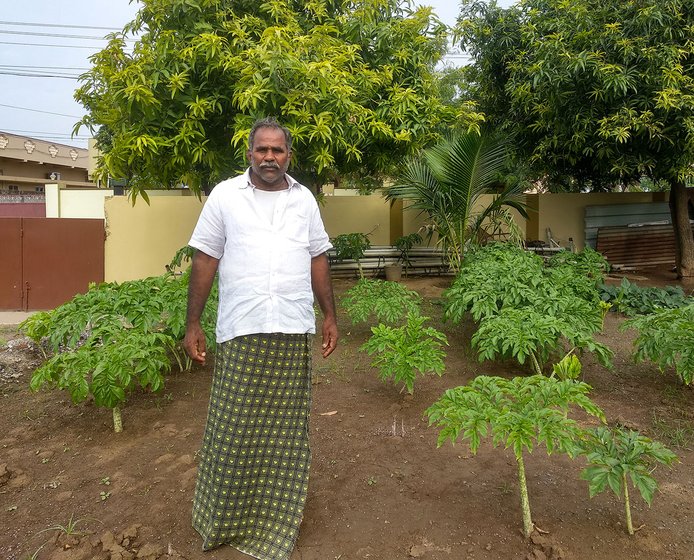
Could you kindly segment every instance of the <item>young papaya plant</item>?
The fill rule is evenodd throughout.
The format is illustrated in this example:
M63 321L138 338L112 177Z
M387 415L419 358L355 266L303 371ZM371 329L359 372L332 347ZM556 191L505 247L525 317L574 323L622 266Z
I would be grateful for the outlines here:
M368 279L359 279L354 286L347 290L341 302L353 324L366 321L372 316L376 322L382 322L392 324L398 322L409 313L418 313L422 298L417 292L407 289L402 283Z
M674 366L676 374L685 385L691 385L694 379L694 302L682 307L674 309L662 309L650 314L635 317L624 322L620 328L623 330L634 329L639 333L634 343L634 358L636 362L649 360L655 363L661 371Z
M541 258L515 247L501 244L493 245L470 252L452 287L445 292L446 318L461 323L468 313L479 326L471 341L473 348L477 349L480 361L487 359L515 359L522 365L529 361L533 373L541 373L547 363L571 349L593 352L601 364L607 367L611 365L612 352L593 337L602 329L604 313L597 289L597 278L588 277L585 270L591 270L597 275L602 268L592 264L594 257L581 258L581 254L575 254L546 268Z
M460 439L468 440L470 449L473 454L477 452L483 438L490 436L494 447L502 445L506 448L511 448L516 459L524 536L529 537L534 528L531 512L525 471L524 454L532 452L535 446L544 445L548 454L558 451L574 457L580 452L579 442L582 431L577 422L569 417L572 407L577 407L604 421L604 413L588 397L590 386L581 382L537 375L526 377L517 377L510 379L488 376L478 376L470 384L447 390L442 397L427 410L430 423L440 429L438 440L439 447L449 440L454 443Z
M423 375L427 373L434 373L441 376L445 368L443 360L445 356L442 346L448 344L446 336L435 328L422 326L429 318L410 312L407 316L407 323L400 327L393 327L382 324L372 328L372 337L359 349L375 356L371 365L379 369L379 377L384 381L392 378L394 383L403 383L408 392L412 394L417 372Z
M85 344L73 351L56 354L34 372L29 386L34 392L45 386L59 388L69 392L74 403L79 403L85 400L89 395L93 395L95 405L112 409L115 432L122 432L122 420L120 407L125 400L128 392L138 385L156 392L162 388L164 383L163 373L171 369L167 353L175 341L169 336L159 333L143 333L136 329L124 329L105 342L95 345Z
M658 464L671 465L678 460L676 455L660 443L652 440L633 430L625 430L620 427L610 428L601 426L587 432L582 445L589 465L581 474L581 478L589 482L589 492L591 497L609 488L619 497L624 496L626 526L628 534L633 535L635 531L632 522L629 488L629 479L646 503L650 506L658 484L652 474Z
M96 405L114 409L114 429L121 430L120 409L128 392L138 386L155 391L163 386L163 374L170 370L172 358L182 370L191 365L179 344L185 333L187 289L190 271L180 273L168 272L160 276L127 282L91 285L87 293L77 295L73 299L51 311L34 314L20 325L20 329L37 342L47 360L34 374L31 381L31 388L36 390L45 386L68 390L74 402L81 402L92 394ZM208 338L208 348L213 349L216 318L217 287L215 282L202 317L203 328ZM183 258L185 251L179 251L177 257ZM181 263L172 262L172 268Z

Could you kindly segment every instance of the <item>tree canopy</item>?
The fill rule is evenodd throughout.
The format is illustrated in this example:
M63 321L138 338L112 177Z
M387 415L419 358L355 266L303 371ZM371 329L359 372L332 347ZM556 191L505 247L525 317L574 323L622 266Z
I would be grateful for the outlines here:
M508 9L476 2L465 2L457 27L462 46L471 52L476 63L470 72L471 90L489 121L513 135L521 158L531 163L538 178L545 179L549 186L572 189L603 188L635 182L644 177L668 183L678 204L677 224L681 248L687 255L690 274L694 274L694 246L686 217L685 181L691 176L694 157L694 13L691 0L526 0Z
M97 132L101 174L128 178L136 192L146 186L187 184L197 191L243 169L247 135L256 117L275 116L290 129L295 139L292 171L306 181L319 184L337 173L387 173L394 163L436 138L444 125L475 126L480 117L466 107L456 109L440 102L433 68L445 52L447 29L428 8L409 9L396 0L143 0L144 7L122 33L113 34L107 47L92 57L93 68L81 77L82 83L75 96L89 111L80 123ZM138 38L131 52L125 39L132 35Z

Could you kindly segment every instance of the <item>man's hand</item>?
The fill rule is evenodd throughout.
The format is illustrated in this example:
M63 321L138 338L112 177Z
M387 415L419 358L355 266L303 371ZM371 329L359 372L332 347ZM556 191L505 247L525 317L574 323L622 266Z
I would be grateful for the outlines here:
M188 324L183 343L184 348L188 356L194 361L202 365L205 365L206 355L206 337L199 323Z
M323 358L327 358L335 349L337 345L338 335L337 325L333 319L324 319L322 326L322 354Z

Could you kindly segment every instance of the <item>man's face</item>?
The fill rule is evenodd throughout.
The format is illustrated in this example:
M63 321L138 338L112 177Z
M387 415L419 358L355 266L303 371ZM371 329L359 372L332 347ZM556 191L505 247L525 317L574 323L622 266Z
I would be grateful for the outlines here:
M251 166L253 183L262 190L277 190L286 188L285 177L291 157L291 152L287 150L285 135L281 130L267 127L262 127L257 130L254 137L254 141L247 154Z

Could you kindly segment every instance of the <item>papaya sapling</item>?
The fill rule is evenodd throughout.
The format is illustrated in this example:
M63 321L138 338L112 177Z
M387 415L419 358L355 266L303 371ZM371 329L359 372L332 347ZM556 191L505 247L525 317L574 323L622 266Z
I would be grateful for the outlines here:
M575 406L604 421L604 414L588 397L590 386L584 383L536 374L529 377L517 377L510 379L488 376L478 376L470 384L447 390L442 397L427 410L430 423L440 429L438 440L439 447L449 440L453 443L460 439L469 440L470 451L475 455L483 438L490 436L494 447L501 445L512 449L516 460L522 512L523 532L527 539L534 530L525 473L524 452L530 453L536 445L544 444L548 455L557 450L574 458L580 451L578 444L582 431L576 421L568 417L571 407Z

